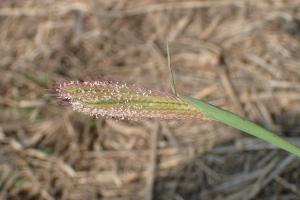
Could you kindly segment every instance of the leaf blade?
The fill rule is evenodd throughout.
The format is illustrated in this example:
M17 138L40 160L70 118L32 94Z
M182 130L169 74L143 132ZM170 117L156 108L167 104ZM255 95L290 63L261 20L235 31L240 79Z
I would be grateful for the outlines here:
M182 99L192 104L197 107L200 111L208 117L215 120L223 123L244 132L268 142L273 144L287 151L300 157L300 148L290 143L274 133L254 123L235 114L212 105L205 103L204 102L189 96L186 96Z

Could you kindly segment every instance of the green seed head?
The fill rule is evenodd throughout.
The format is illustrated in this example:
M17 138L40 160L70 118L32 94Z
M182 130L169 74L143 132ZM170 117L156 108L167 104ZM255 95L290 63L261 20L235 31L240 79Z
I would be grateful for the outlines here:
M205 119L202 113L195 107L181 100L180 97L161 92L149 90L139 87L110 82L102 82L98 81L92 82L87 82L71 81L60 84L56 90L59 97L69 101L73 109L76 111L82 112L96 117L103 116L101 117L135 120L150 118L177 119Z

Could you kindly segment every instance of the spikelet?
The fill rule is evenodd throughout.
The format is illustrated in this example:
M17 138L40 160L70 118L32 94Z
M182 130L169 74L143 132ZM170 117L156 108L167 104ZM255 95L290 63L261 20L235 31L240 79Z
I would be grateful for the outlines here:
M112 118L133 120L137 120L151 118L174 119L205 119L205 116L195 107L181 100L180 97L161 92L149 90L139 87L116 83L105 81L107 82L94 81L96 82L87 82L71 81L60 84L56 90L58 93L59 98L66 100L71 104L73 110L94 116L97 118L100 116L107 118Z

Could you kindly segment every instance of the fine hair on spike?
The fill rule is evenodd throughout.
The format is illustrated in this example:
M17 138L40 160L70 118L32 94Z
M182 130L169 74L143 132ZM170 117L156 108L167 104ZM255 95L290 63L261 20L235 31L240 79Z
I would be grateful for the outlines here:
M60 99L68 101L74 111L81 112L92 116L99 117L133 120L138 120L151 118L174 119L206 119L204 115L195 107L182 100L179 96L159 91L154 91L134 85L121 84L121 83L109 81L88 81L82 82L76 81L62 82L57 86L56 91Z

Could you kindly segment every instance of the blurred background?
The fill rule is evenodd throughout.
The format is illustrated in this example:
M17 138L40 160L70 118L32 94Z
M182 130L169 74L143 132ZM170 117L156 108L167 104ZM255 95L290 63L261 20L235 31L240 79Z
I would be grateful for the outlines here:
M66 200L95 199L116 200L138 199L153 200L251 200L300 200L300 160L282 150L215 122L168 121L152 120L137 122L96 119L74 112L67 106L61 105L52 93L56 83L71 80L112 80L135 84L157 90L170 91L169 72L167 65L166 45L169 41L172 67L174 71L178 92L183 95L190 95L244 116L279 134L300 147L300 0L195 0L191 1L165 0L0 0L0 199L45 200L61 199Z

